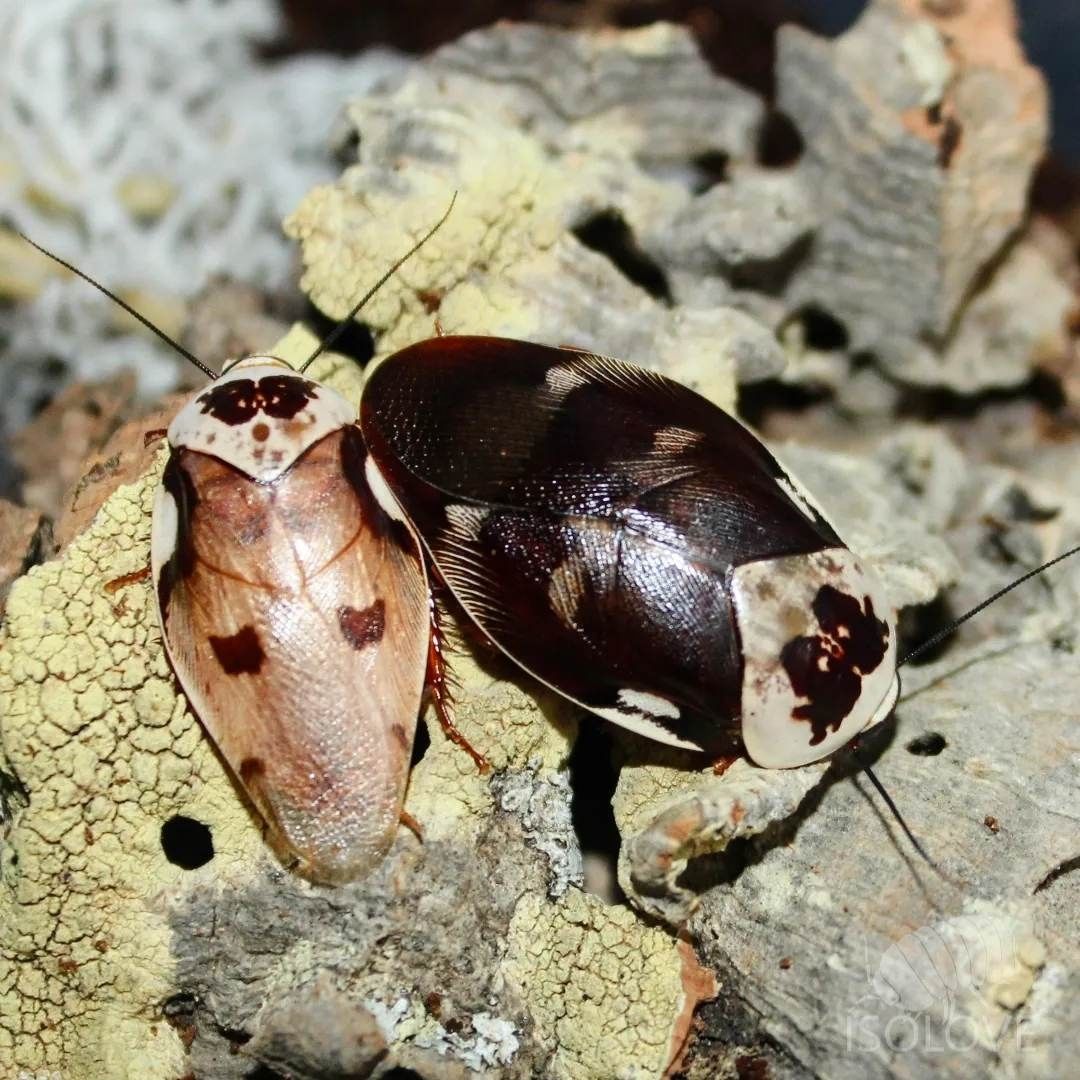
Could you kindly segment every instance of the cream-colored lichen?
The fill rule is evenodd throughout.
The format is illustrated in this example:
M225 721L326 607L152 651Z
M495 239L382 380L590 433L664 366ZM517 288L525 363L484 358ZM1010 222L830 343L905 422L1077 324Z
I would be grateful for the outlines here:
M452 212L437 234L407 262L365 306L364 321L386 334L380 343L387 352L432 335L434 325L433 308L437 302L440 323L448 333L489 332L493 320L505 325L512 289L506 288L504 298L465 287L457 296L453 292L479 263L496 279L529 253L549 250L559 235L553 179L538 142L520 133L485 130L448 111L436 127L447 152L472 165L455 181L461 186ZM444 214L453 195L442 170L410 170L411 197L403 199L386 192L363 190L363 166L348 170L338 183L314 188L285 223L286 232L303 244L305 268L301 286L330 317L341 318L388 267ZM353 107L370 124L379 124L378 107L362 101ZM537 328L517 321L523 335ZM497 157L502 167L490 168Z
M174 1030L153 1020L170 988L169 930L157 898L178 882L182 871L167 860L161 845L161 824L180 813L210 827L218 853L209 872L223 873L222 861L253 859L261 844L259 833L193 717L177 694L161 645L149 584L140 581L110 594L107 583L147 565L153 474L136 484L120 488L105 502L91 527L55 561L35 568L12 587L0 660L0 700L5 756L29 793L29 806L17 816L5 846L0 911L4 939L0 953L0 1076L48 1067L66 1078L142 1077L172 1080L183 1073L183 1048Z
M380 356L432 336L437 327L448 334L487 334L609 352L685 379L724 407L734 404L737 349L726 347L744 336L745 327L715 305L674 311L625 278L608 257L588 248L573 233L574 226L610 206L613 187L633 186L635 196L621 200L647 219L681 194L681 189L599 155L553 154L541 139L479 107L473 110L409 103L426 90L405 87L397 104L376 97L353 104L349 118L364 134L366 164L352 166L336 183L313 189L284 224L287 232L301 243L305 269L301 284L315 303L333 318L340 318L413 242L442 217L457 187L454 208L440 229L367 304L361 318L375 331ZM400 142L420 137L424 142L412 148L408 172L388 187L381 156L401 153Z
M550 1075L561 1080L650 1080L663 1074L677 1048L672 1045L686 999L682 955L672 936L646 925L627 907L604 905L599 899L572 889L558 905L534 896L526 896L519 903L511 923L503 972L530 1006L537 1038L551 1049Z

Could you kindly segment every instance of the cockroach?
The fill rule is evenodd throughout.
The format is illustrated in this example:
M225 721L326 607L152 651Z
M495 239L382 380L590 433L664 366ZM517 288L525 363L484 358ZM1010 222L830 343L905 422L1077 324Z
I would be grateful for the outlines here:
M441 336L411 346L383 360L367 378L359 419L370 452L369 478L377 498L405 509L437 572L486 638L539 680L603 718L662 743L703 752L717 761L742 753L764 768L787 768L815 762L853 743L892 713L900 691L898 668L1016 586L1079 550L1074 547L1003 588L899 660L895 614L878 577L850 550L814 498L745 425L695 392L654 371L586 352L489 337ZM875 775L862 767L917 850L927 857Z
M378 497L403 507L443 580L487 637L536 678L600 716L663 743L720 756L740 751L768 769L802 765L826 756L889 715L897 698L894 616L880 581L846 546L820 507L743 424L693 391L655 372L611 358L491 337L439 337L412 346L384 360L369 377L361 398L361 424L369 449L372 487Z
M329 342L324 340L298 371L272 355L247 356L217 374L84 272L35 244L43 252L98 288L198 367L212 381L181 408L167 430L168 458L155 494L151 530L151 571L163 641L181 688L224 759L272 831L275 842L313 880L338 884L368 872L388 849L399 823L425 678L440 683L428 586L420 542L403 514L371 491L368 454L351 403L303 373ZM423 243L427 235L379 281L377 288Z

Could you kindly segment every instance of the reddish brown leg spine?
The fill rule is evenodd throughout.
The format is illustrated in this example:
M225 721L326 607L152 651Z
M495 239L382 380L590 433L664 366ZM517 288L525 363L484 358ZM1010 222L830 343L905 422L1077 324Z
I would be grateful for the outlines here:
M400 812L400 821L412 832L422 844L424 840L422 825L409 813L403 809Z
M490 771L491 766L487 759L472 746L455 724L453 718L453 705L449 682L449 674L445 654L445 633L441 627L439 607L432 592L429 596L430 633L426 681L439 722L446 736L469 754L482 774Z
M140 569L121 576L106 583L104 587L107 592L113 593L124 587L149 579L151 571L149 565Z
M712 763L712 770L715 776L722 776L738 759L739 755L729 755L727 756L721 756L715 759Z

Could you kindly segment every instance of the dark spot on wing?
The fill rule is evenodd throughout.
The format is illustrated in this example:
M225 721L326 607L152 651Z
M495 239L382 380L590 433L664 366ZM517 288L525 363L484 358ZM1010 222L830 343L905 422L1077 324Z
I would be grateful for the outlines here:
M266 773L266 767L264 762L261 758L255 757L247 757L241 763L239 769L239 775L241 780L246 786L250 786L253 782L261 778Z
M393 724L391 731L394 738L403 749L409 748L409 737L404 727L400 724Z
M822 585L811 606L821 629L819 635L795 637L783 647L780 658L796 694L808 701L792 710L793 719L809 721L812 729L811 745L819 745L830 730L835 732L854 706L861 692L862 678L874 671L882 661L888 646L889 630L886 622L876 617L871 598L867 595L862 602L830 585Z
M377 643L381 640L385 629L385 602L380 598L364 609L360 609L344 606L338 609L338 619L343 636L354 649L361 650L370 644Z
M252 435L255 440L259 442L263 442L268 438L270 430L268 425L262 421L253 426L252 431Z
M244 627L234 635L221 637L210 635L209 641L215 655L223 670L229 675L250 674L258 674L265 656L257 634L253 626L249 625Z
M198 497L190 476L180 463L180 457L185 451L173 451L170 455L162 477L162 486L175 502L177 514L177 534L173 553L161 569L157 583L159 609L164 622L167 618L169 603L175 584L193 572L196 562L192 532L192 522Z
M251 379L237 379L213 385L197 399L202 405L202 411L231 426L246 423L260 412L273 419L292 420L316 394L316 384L295 374L282 374L262 377L257 383Z

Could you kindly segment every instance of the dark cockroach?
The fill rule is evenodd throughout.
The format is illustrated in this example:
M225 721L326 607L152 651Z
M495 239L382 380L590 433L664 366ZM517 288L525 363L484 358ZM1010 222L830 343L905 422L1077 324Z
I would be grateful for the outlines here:
M761 767L791 767L824 757L888 715L896 701L896 635L892 611L879 580L850 552L817 504L744 425L694 392L649 370L604 357L490 337L440 337L412 346L388 358L370 375L361 400L361 425L370 451L369 480L378 498L403 507L452 593L488 637L535 677L601 716L659 741L719 756L743 750Z
M693 391L651 370L587 353L489 337L437 337L387 357L368 378L361 401L361 424L370 453L369 478L377 498L405 509L441 577L486 636L535 677L599 715L659 741L720 756L744 752L761 767L799 766L825 757L889 716L899 691L895 614L877 577L848 548L811 495L743 424Z

